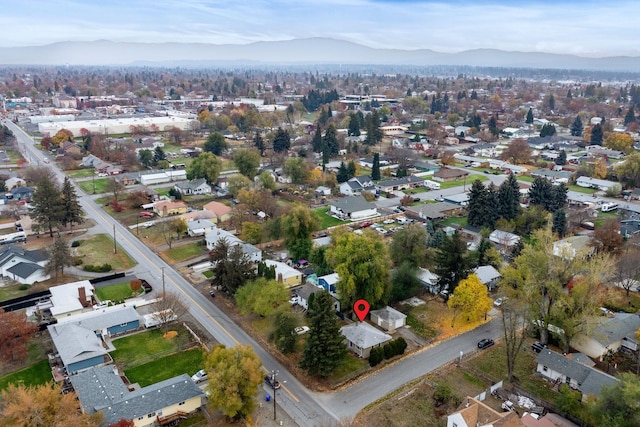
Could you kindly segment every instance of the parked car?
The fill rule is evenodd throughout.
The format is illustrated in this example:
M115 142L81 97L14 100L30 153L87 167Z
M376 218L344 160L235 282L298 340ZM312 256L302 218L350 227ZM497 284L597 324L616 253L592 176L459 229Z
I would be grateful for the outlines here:
M396 221L393 219L387 219L383 221L383 224L392 224Z
M490 347L494 345L494 340L486 338L481 340L480 340L477 345L479 349L485 349Z
M279 389L281 386L278 380L276 379L275 379L273 375L266 375L264 378L265 383L269 385L272 389Z
M444 197L441 195L440 195L436 197L435 200L435 201L442 202L444 201Z
M199 383L207 380L207 374L205 370L203 369L201 369L192 376L191 378L195 383Z
M302 335L308 332L309 332L310 328L307 326L299 326L301 327L297 327L294 329L294 333L298 335Z
M537 341L532 344L532 350L536 353L540 353L543 349L547 348L547 345L542 343L538 341Z
M146 280L142 279L141 280L141 285L145 292L146 293L150 292L153 290L152 287Z
M152 212L140 212L139 215L140 218L152 218L154 215L154 213Z
M143 225L144 228L148 228L154 226L155 226L155 222L148 222Z
M494 302L494 306L499 307L508 300L508 297L499 297L501 298L497 298Z

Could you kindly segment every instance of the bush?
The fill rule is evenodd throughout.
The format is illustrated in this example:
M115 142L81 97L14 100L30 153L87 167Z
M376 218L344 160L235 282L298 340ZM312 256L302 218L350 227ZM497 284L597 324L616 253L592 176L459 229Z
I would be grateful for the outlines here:
M385 359L390 359L395 356L395 350L393 344L393 342L389 342L382 347Z
M73 261L73 265L76 266L82 265L83 263L83 259L80 257L74 257Z
M379 347L375 347L371 349L369 357L369 363L371 367L373 367L379 364L384 358L384 352L383 348Z
M76 240L71 243L71 247L76 247L80 246L81 242L82 241Z
M396 354L401 355L399 354L404 354L405 351L408 345L404 338L400 337L399 338L395 340L396 348Z
M110 264L106 263L102 265L85 265L83 268L84 271L91 272L108 272L112 270L112 266Z
M433 394L433 398L436 406L440 406L444 404L451 403L455 408L461 403L461 398L446 384L438 384L435 389Z
M29 285L27 284L21 284L18 289L22 291L29 289Z
M389 342L382 347L383 353L385 359L390 359L397 355L403 354L407 346L406 341L401 337L397 339Z

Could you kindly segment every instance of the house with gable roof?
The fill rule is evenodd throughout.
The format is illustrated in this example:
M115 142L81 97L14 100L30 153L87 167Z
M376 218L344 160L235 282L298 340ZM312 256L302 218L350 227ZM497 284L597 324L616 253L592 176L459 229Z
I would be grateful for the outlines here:
M397 310L396 310L391 307L387 306L381 309L370 311L370 317L371 321L384 330L388 332L393 333L397 329L405 326L407 316Z
M246 243L232 233L217 227L216 227L205 234L205 242L208 250L211 251L221 239L226 239L230 247L236 245L240 246L243 253L247 256L249 260L256 263L262 261L262 250L253 245Z
M116 368L112 366L105 366L86 370L69 378L75 390L83 412L89 414L98 412L102 413L105 425L111 425L117 423L120 419L132 420L135 427L148 427L162 425L169 425L186 418L190 414L200 409L205 403L205 394L186 373L139 389L131 390L125 385Z
M50 299L51 305L50 311L52 316L57 320L61 318L82 312L86 308L92 305L94 292L94 288L89 280L83 280L62 285L54 286L49 289L51 295Z
M68 317L63 317L58 320L58 325L68 325L72 324L91 331L98 337L108 337L134 331L138 329L141 325L141 318L133 305L123 304L119 304L113 306L103 307L99 309L76 314Z
M345 342L349 349L362 358L368 358L372 348L381 346L392 339L392 337L365 322L354 322L356 323L344 326L340 330L345 339Z
M188 229L187 232L190 237L196 236L204 236L208 232L212 230L216 227L214 223L208 220L204 219L198 219L196 220L188 221L187 224Z
M339 188L341 194L348 196L360 195L362 191L375 191L374 184L372 180L369 176L358 176L350 179L346 182L341 183Z
M212 187L208 184L204 178L200 178L188 181L183 181L179 182L174 185L174 189L179 192L183 195L204 195L212 193Z
M363 196L349 196L333 202L330 206L330 213L340 218L356 221L366 218L376 216L378 215L377 208L374 203L366 201Z
M12 245L7 245L0 248L0 275L9 279L17 281L21 283L31 284L49 279L49 276L44 272L44 268L50 258L44 250L27 250L21 247Z
M614 313L612 317L606 316L598 317L597 325L593 327L589 333L583 333L576 336L571 343L572 347L581 352L593 358L602 360L605 355L610 351L616 352L623 347L634 351L637 347L636 331L640 328L640 318L637 314L631 313Z
M473 270L473 273L479 278L480 282L487 286L488 290L490 291L497 286L499 279L500 281L501 276L500 272L491 265L485 265L483 266L479 266Z
M48 325L48 330L55 348L65 368L66 372L70 375L83 370L108 363L112 361L100 338L92 331L73 323L67 324L56 324Z

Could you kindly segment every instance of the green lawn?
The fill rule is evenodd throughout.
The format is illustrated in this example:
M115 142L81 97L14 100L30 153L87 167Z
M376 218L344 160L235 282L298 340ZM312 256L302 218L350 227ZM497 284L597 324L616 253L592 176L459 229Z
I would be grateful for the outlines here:
M460 186L466 186L469 190L472 184L475 180L486 181L490 178L484 175L469 175L466 179L449 182L440 182L441 189L445 189ZM437 191L436 189L432 191Z
M597 189L589 188L582 187L577 185L570 185L569 184L568 189L572 191L579 192L587 194L592 194L600 190Z
M45 359L34 364L22 370L10 374L0 378L0 391L6 389L11 384L22 384L29 386L41 385L53 380L50 366L48 360Z
M207 270L202 273L207 279L211 279L214 275L214 274L211 270Z
M112 342L117 349L111 352L111 356L117 363L127 367L137 366L158 358L158 356L165 356L176 352L182 347L186 345L190 342L190 336L187 331L177 325L171 330L177 330L179 334L175 337L170 339L163 338L163 329L154 329L133 335L117 339Z
M83 260L83 264L101 265L108 262L111 265L113 270L125 270L133 267L136 263L119 245L116 254L114 254L114 244L111 236L104 234L97 234L83 240L80 246L76 248L79 257Z
M173 247L172 248L162 252L162 253L175 262L180 262L190 258L205 254L203 250L205 247L201 245L196 242L192 243Z
M330 379L333 383L337 384L349 379L350 377L354 377L360 374L369 368L369 364L367 359L363 359L356 357L353 353L349 352L343 358L342 362L331 375Z
M30 289L20 290L21 284L14 285L1 287L0 288L0 301L5 301L11 299L20 297L28 294Z
M118 301L138 295L138 293L134 293L131 289L129 282L124 282L103 287L96 289L96 294L101 301L111 300L112 301Z
M519 181L530 183L532 183L534 180L534 178L530 176L518 176L517 179Z
M131 383L137 383L142 387L144 387L185 373L191 376L200 369L203 369L203 351L199 348L195 348L166 356L124 371Z
M93 168L84 168L82 169L71 170L65 171L66 175L73 179L90 177L96 174Z
M94 194L94 183L95 185L95 194L101 194L106 192L107 184L109 182L109 178L97 178L97 179L78 182L77 184L85 193L90 194Z
M339 225L343 225L346 223L343 221L335 218L327 214L330 208L322 207L324 208L320 208L313 210L318 216L320 220L320 229L324 230L330 227Z
M418 187L414 188L405 190L402 191L406 194L414 194L418 193L427 192L429 191L429 189L425 187Z
M441 225L446 226L459 225L457 226L465 227L467 224L467 217L450 217L440 222Z

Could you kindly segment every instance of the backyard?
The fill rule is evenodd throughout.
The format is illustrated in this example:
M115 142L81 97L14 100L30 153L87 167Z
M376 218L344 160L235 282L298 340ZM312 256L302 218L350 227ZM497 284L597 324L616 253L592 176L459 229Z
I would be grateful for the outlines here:
M91 177L95 175L96 173L94 169L92 168L81 168L83 169L68 170L64 171L67 176L72 179L83 178Z
M90 194L101 194L107 192L107 183L109 182L109 178L99 178L95 179L77 182L77 184L85 193Z
M192 243L177 245L174 244L172 248L161 252L161 256L169 263L175 263L179 262L198 256L206 254L206 247L198 242L194 242Z
M125 270L135 266L135 262L121 247L117 246L117 253L114 254L114 242L112 238L105 234L99 234L90 236L85 239L78 239L81 243L79 247L74 248L76 252L76 256L83 260L83 265L102 265L106 263L111 264L112 270L119 271Z
M346 222L339 219L333 217L328 214L330 208L322 207L323 208L318 208L314 210L320 220L320 229L323 230L327 229L327 228L346 224Z
M136 292L132 291L130 282L125 282L112 285L96 288L96 294L100 301L121 301L125 299L137 296L144 292L142 288Z

